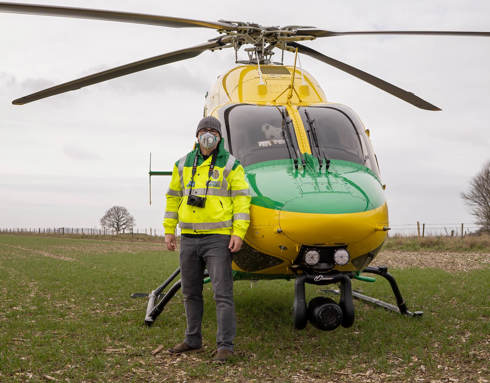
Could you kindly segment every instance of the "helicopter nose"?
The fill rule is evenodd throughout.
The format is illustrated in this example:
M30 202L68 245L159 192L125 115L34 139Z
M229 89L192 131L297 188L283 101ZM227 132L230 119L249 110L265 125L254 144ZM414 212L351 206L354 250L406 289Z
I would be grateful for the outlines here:
M387 209L385 204L373 209L366 209L367 201L363 198L357 198L345 194L333 196L326 193L319 193L315 195L298 197L287 202L279 213L279 225L281 230L287 237L296 242L307 245L329 245L355 243L364 239L378 231L382 231L384 227L388 225ZM332 205L336 205L328 209L329 213L309 213L305 206L317 206L317 210L322 210L318 208L327 204ZM348 205L348 209L341 208Z

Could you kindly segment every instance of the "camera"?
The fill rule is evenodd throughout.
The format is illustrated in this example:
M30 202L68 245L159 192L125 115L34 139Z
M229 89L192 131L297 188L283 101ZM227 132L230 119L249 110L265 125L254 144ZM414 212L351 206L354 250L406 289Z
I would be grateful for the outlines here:
M201 208L204 208L206 200L206 198L205 197L201 197L194 195L189 195L187 201L187 205L193 206Z

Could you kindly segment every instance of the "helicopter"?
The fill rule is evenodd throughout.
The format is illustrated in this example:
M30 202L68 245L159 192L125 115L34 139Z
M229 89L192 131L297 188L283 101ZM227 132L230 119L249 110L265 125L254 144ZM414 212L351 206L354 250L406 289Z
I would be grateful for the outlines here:
M311 74L296 65L298 55L306 55L343 71L421 109L436 111L440 108L407 91L352 66L325 55L307 46L302 42L329 37L355 35L399 35L470 36L490 37L490 32L448 31L334 31L308 26L294 25L279 27L239 21L220 20L216 22L173 17L89 9L0 2L0 12L8 12L84 18L155 25L176 28L201 28L216 29L218 36L201 44L124 65L48 88L14 100L12 104L21 105L140 71L196 57L206 51L233 49L237 66L220 76L207 94L203 114L217 117L222 122L224 146L243 164L252 194L251 222L242 250L233 256L234 279L295 279L293 313L294 327L302 330L309 322L321 330L333 330L340 326L351 327L355 318L353 298L359 298L404 315L420 316L423 312L408 310L395 280L385 267L370 266L386 239L389 228L388 210L377 159L369 138L369 132L354 111L345 105L329 102L320 85ZM151 326L180 288L180 280L167 289L179 274L179 268L169 278L149 294L133 294L149 297L144 323ZM389 281L396 300L397 306L352 291L351 280L375 281L364 274L375 274ZM306 303L305 284L322 285L339 284L339 290L330 290L340 296L338 302L325 296L316 297ZM295 65L284 65L284 52L295 53ZM170 175L167 171L153 171L150 164L149 176ZM248 58L240 61L237 53L244 50ZM271 60L278 50L282 61Z

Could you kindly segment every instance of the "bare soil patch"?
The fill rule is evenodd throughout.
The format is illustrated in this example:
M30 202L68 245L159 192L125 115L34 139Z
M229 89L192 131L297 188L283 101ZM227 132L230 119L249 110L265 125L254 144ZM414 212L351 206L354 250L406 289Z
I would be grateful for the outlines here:
M79 252L82 250L84 254L97 254L120 253L128 253L133 254L146 251L162 251L166 250L164 243L146 242L134 242L112 241L99 241L95 242L89 241L85 241L83 248L78 244L64 244L53 247L54 249L65 252Z
M408 268L412 267L423 268L436 268L448 271L468 271L487 268L490 264L490 253L471 253L463 252L459 253L451 252L431 252L427 251L421 252L397 251L382 251L375 259L371 265L382 265L394 268Z
M53 254L45 251L29 248L13 245L6 244L4 243L0 243L0 245L11 248L24 251L30 253L34 253L34 254L43 256L55 259L66 261L75 261L75 259L69 257L58 255Z

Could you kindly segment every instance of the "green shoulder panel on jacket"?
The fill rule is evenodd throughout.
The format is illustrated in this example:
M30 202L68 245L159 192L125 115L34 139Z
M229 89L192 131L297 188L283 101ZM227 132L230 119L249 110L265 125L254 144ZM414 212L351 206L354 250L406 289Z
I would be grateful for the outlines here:
M241 164L239 160L237 159L236 159L234 164L232 168L233 171L236 170L237 167L241 166Z
M193 167L194 157L197 153L197 152L198 149L196 147L193 151L189 152L186 156L186 160L184 166L187 167Z
M224 141L222 138L218 145L218 153L216 161L216 166L221 167L225 167L226 164L228 160L230 154L224 147Z

